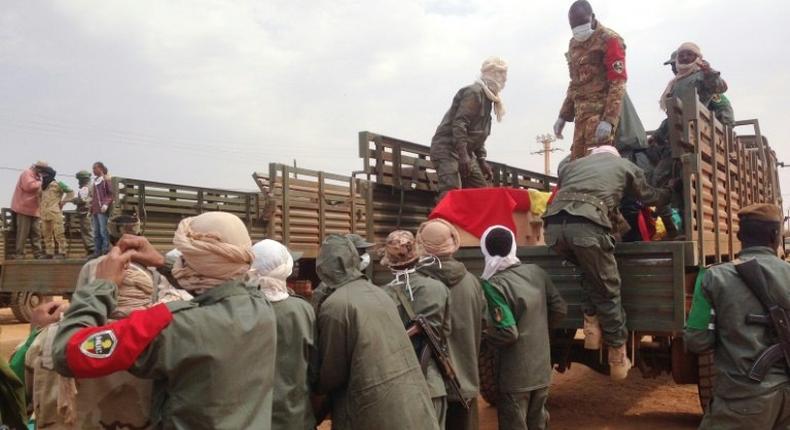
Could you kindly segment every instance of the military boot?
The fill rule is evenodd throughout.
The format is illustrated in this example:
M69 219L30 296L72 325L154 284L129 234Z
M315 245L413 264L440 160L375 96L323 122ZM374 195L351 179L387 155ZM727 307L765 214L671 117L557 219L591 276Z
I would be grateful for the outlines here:
M596 315L586 315L585 313L583 327L584 339L584 349L597 350L601 348L601 343L602 335L601 328Z
M610 376L612 380L618 381L625 380L632 365L627 355L626 345L625 344L618 347L609 346L608 359L610 370Z

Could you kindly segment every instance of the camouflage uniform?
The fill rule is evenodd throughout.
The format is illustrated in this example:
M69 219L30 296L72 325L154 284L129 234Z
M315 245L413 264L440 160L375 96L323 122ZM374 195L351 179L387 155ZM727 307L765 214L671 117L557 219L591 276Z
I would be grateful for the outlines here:
M582 293L582 310L587 315L597 315L600 322L605 343L609 346L618 347L625 343L627 332L620 294L621 279L614 255L615 236L620 228L616 209L625 195L641 200L646 205L658 204L669 199L669 191L651 188L647 183L643 171L631 162L608 153L602 153L588 156L566 163L560 171L560 189L549 206L544 217L547 225L545 231L545 242L556 253L579 266L583 272Z
M73 197L73 191L62 182L53 180L41 193L40 200L41 226L42 234L45 245L45 254L50 255L55 254L55 243L57 243L57 249L59 254L66 254L67 242L65 237L64 220L61 205Z
M75 197L71 201L76 207L81 237L84 247L89 254L94 253L94 244L92 227L92 223L90 215L90 206L91 202L90 193L90 180L91 176L89 172L85 171L79 171L76 175L79 182L78 184L79 188L76 193Z
M764 308L749 287L745 284L731 262L710 267L704 274L701 283L696 287L684 337L688 350L699 353L714 349L714 362L718 372L714 386L714 396L708 411L703 419L699 429L790 429L790 379L785 364L772 367L762 382L755 382L748 377L750 369L758 355L777 342L776 337L765 326L746 323L746 315L751 314L765 314ZM743 249L739 256L741 260L757 258L768 282L768 294L782 307L790 310L790 265L776 256L776 252L772 248L756 246Z
M452 189L467 188L477 188L490 186L478 164L478 160L484 160L487 155L485 147L485 142L491 130L491 121L492 103L486 96L481 84L475 83L459 90L453 99L451 107L446 113L436 131L431 143L431 148L430 152L431 160L437 172L440 197ZM460 151L467 152L469 160L469 177L460 177L458 164Z
M625 47L623 39L616 33L599 23L590 38L582 42L571 39L567 56L570 78L566 97L561 108L559 116L562 120L575 123L574 135L571 153L573 159L583 157L591 147L612 144L614 134L610 135L605 141L595 143L595 132L600 121L605 121L612 125L612 131L617 130L626 84L627 76L625 64Z

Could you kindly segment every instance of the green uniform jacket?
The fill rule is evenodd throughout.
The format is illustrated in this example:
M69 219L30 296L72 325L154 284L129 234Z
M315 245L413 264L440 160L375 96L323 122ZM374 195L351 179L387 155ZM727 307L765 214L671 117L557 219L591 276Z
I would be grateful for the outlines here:
M564 211L570 214L586 218L596 224L609 229L613 228L609 215L614 209L618 208L623 197L627 195L641 201L646 205L659 205L668 201L670 195L668 190L654 188L648 185L643 170L629 161L607 153L589 155L569 162L559 170L560 190L546 210L544 219ZM571 194L587 196L590 200L573 197L566 199L562 195L570 196ZM606 211L599 205L593 202L600 202L606 206Z
M272 430L297 430L314 429L316 425L314 413L310 401L310 391L309 384L310 366L315 355L315 315L309 303L299 297L290 297L284 300L272 303L277 323L277 357L275 367Z
M439 336L446 342L450 335L451 323L449 314L450 304L450 295L446 286L440 282L418 272L409 274L409 282L413 299L410 303L415 315L423 315ZM432 355L426 370L426 378L430 391L431 398L443 397L447 394L444 381L435 360ZM412 323L396 292L399 288L406 298L411 299L406 282L393 282L383 287L397 305L403 325L408 328ZM420 334L415 345L419 348L416 356L422 355L422 348L430 348Z
M430 156L432 160L447 159L459 159L458 153L463 149L468 152L470 160L474 156L478 158L486 158L487 153L484 145L491 129L491 117L492 103L486 96L480 83L474 84L461 88L454 97L451 108L445 114L432 139Z
M450 357L459 380L462 395L465 399L476 398L479 391L479 382L478 359L483 327L486 316L487 304L478 278L466 270L464 264L450 257L442 257L439 262L420 267L417 272L440 281L449 288L450 305L449 309L450 325L452 329L447 340ZM451 400L458 400L452 391L448 390L448 395Z
M359 257L351 242L342 236L330 236L323 244L317 260L317 270L320 278L332 292L322 303L317 317L319 361L318 391L329 395L332 406L332 428L336 430L354 429L363 430L439 429L427 386L412 346L400 320L396 307L384 291L366 281L358 269Z
M567 313L567 306L546 272L537 265L527 264L517 264L495 274L489 280L490 284L502 294L513 313L517 326L517 338L515 342L500 347L499 352L500 361L499 368L499 391L505 393L516 393L530 391L546 387L550 384L552 370L550 353L549 328L559 323Z
M270 304L257 289L247 288L239 281L231 281L208 290L191 301L179 301L157 305L147 310L134 312L125 319L107 325L108 315L116 308L117 290L113 283L99 279L77 288L54 340L53 351L55 370L62 375L73 377L92 377L126 370L138 377L154 380L152 421L158 429L239 429L271 427L272 402L276 339L276 325L274 313Z
M719 372L714 385L715 395L727 399L737 399L761 395L790 382L782 361L779 365L772 368L760 384L748 378L748 373L758 356L777 341L766 326L745 323L747 314L767 314L757 298L739 276L731 262L710 267L704 274L700 287L695 290L693 303L684 336L688 350L698 353L714 349L714 362ZM763 270L769 287L769 294L778 305L790 310L790 264L778 258L773 250L767 247L751 247L742 250L738 259L757 258Z

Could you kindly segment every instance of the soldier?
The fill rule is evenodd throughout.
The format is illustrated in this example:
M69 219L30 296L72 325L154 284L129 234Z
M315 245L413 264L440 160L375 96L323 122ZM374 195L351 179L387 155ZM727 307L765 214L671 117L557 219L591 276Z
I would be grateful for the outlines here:
M447 341L450 356L460 383L463 399L458 399L456 394L448 390L447 418L445 428L449 430L476 430L479 425L477 398L479 391L478 357L480 348L482 330L485 319L486 303L480 283L476 276L468 272L464 264L452 258L460 245L459 233L451 224L441 219L434 219L421 224L416 237L418 254L421 258L417 269L418 273L440 281L449 289L450 303L449 311L450 325L453 328ZM461 401L467 400L471 406L466 410Z
M472 84L462 88L455 95L451 106L444 116L432 139L430 157L438 176L439 199L443 197L449 190L463 188L478 188L488 186L493 174L491 169L485 160L487 155L485 142L490 133L492 108L497 117L497 122L501 121L505 111L501 96L507 77L507 63L498 57L490 57L482 63L480 78Z
M324 241L317 259L317 273L330 291L317 316L318 344L320 366L317 387L319 392L328 395L332 410L332 428L339 430L362 430L439 429L427 386L408 336L404 330L396 307L384 291L365 280L358 268L360 259L350 240L342 236L330 235Z
M110 423L122 428L151 429L152 381L138 378L127 372L118 372L98 378L61 378L52 369L52 350L44 346L50 344L58 329L58 323L48 327L36 338L26 356L26 387L33 400L34 410L39 428L100 428ZM131 262L125 270L123 282L119 285L117 306L109 316L109 322L116 322L128 318L131 312L148 308L152 305L155 282L155 276L144 267ZM116 216L107 223L111 242L115 243L125 234L137 235L140 231L139 221L134 216ZM83 267L78 278L77 288L85 288L96 279L97 266L106 257L101 257L87 262Z
M43 161L38 161L20 174L12 199L11 208L14 214L16 234L15 241L15 254L8 259L25 258L25 243L29 239L32 246L34 258L40 258L42 254L40 227L39 195L42 183L39 170L49 165Z
M94 251L94 245L93 234L90 216L90 207L91 203L90 194L90 185L91 173L85 170L76 173L76 177L78 181L78 190L72 202L76 207L82 241L87 253L91 255Z
M566 56L570 74L570 81L565 99L554 127L555 135L561 139L565 122L575 122L574 138L571 147L571 159L583 158L593 146L611 145L618 125L625 92L627 76L625 58L625 45L623 39L616 33L600 24L593 13L591 5L585 0L577 0L571 5L568 16L573 33Z
M559 323L567 313L567 306L546 272L536 265L522 264L516 256L516 240L512 231L502 226L491 226L481 237L481 249L485 257L485 265L482 278L487 298L498 305L506 304L507 313L493 317L489 340L494 346L499 347L498 374L499 401L497 407L499 430L542 430L548 428L549 415L545 407L550 385L552 369L549 344L549 329Z
M414 236L409 231L397 230L388 235L384 249L385 253L381 263L391 269L395 279L383 287L398 306L403 326L407 328L412 325L413 315L421 315L425 317L444 342L450 335L449 293L446 287L440 282L416 271L418 258ZM444 429L447 409L446 388L436 360L431 357L424 371L440 427ZM414 341L417 357L422 358L423 354L430 354L429 347L421 334Z
M111 182L112 179L108 172L107 167L101 162L96 162L93 166L93 171L95 178L90 189L92 228L94 236L94 253L92 257L97 257L107 252L109 248L109 243L107 229L107 223L111 210L113 199L113 192Z
M312 372L311 365L315 357L315 315L313 309L308 302L299 296L291 295L285 280L293 273L294 261L287 248L274 240L267 239L254 244L252 250L255 256L249 276L249 284L259 288L272 305L277 321L277 341L275 369L273 414L271 429L276 430L292 429L297 430L315 429L316 423L310 399L309 377Z
M276 323L272 307L257 289L245 287L243 280L253 259L249 235L242 221L234 215L220 212L210 212L181 220L173 241L182 255L171 270L180 287L195 295L194 300L163 303L132 314L127 318L107 325L107 319L116 306L116 285L122 285L125 275L124 268L131 260L146 267L161 267L165 258L142 236L125 236L96 267L96 280L84 287L78 288L54 338L53 349L54 368L60 375L71 377L96 377L125 370L138 377L154 380L154 398L159 400L152 406L152 426L179 429L206 428L270 428L274 371Z
M639 167L619 157L617 150L611 146L603 146L594 149L591 155L568 162L559 172L560 189L548 207L545 216L545 241L556 253L580 267L583 273L582 283L585 341L585 349L600 349L601 327L604 341L609 348L609 362L611 377L617 380L625 378L631 366L626 353L627 330L620 295L621 280L614 254L615 237L622 233L623 227L628 228L617 209L623 197L628 196L640 200L647 205L656 205L665 203L669 197L669 191L654 189L647 184L644 173Z
M374 244L369 242L361 236L357 234L347 234L345 235L352 243L360 258L360 262L359 269L363 274L371 262L371 258L368 250L376 244ZM322 281L313 291L311 301L315 314L317 315L321 304L326 298L331 290Z
M676 97L684 99L695 90L702 104L708 106L714 97L727 91L727 84L721 77L719 72L711 68L710 64L704 60L701 50L697 45L691 42L685 42L676 50L677 54L675 63L676 75L668 84L661 96L660 103L662 110L667 111L667 100Z
M732 126L734 123L734 113L730 100L723 94L719 93L713 95L707 105L708 109L714 112L718 120L723 124ZM677 49L671 53L670 58L662 64L666 65L670 65L674 76L678 74L677 63ZM698 90L701 92L705 92L705 90Z
M704 271L695 289L684 337L688 350L698 353L713 350L717 374L712 401L700 425L699 429L790 429L790 373L788 369L786 344L788 337L787 322L764 317L770 306L776 306L779 313L790 310L790 265L776 256L780 245L783 218L781 208L772 204L754 204L743 208L738 214L741 225L737 235L743 246L737 261L713 266ZM740 273L745 267L756 263L757 275L745 276ZM773 363L764 353L771 348L780 352ZM783 327L777 332L773 323Z
M45 258L64 258L67 251L67 243L65 235L64 222L62 207L73 198L73 192L65 183L55 180L56 172L50 166L42 169L42 188L40 199L41 228L45 246ZM55 244L57 244L57 252L55 249Z

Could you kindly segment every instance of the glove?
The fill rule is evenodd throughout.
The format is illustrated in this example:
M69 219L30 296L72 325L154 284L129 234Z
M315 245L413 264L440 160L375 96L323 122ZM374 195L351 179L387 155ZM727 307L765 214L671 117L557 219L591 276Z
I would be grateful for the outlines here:
M555 136L559 139L563 139L562 131L563 131L566 121L561 118L558 118L554 124L553 129Z
M108 208L109 207L105 204L101 206L101 213L106 213Z
M605 121L600 121L596 129L595 134L595 139L596 143L601 143L609 138L612 132L612 124Z

